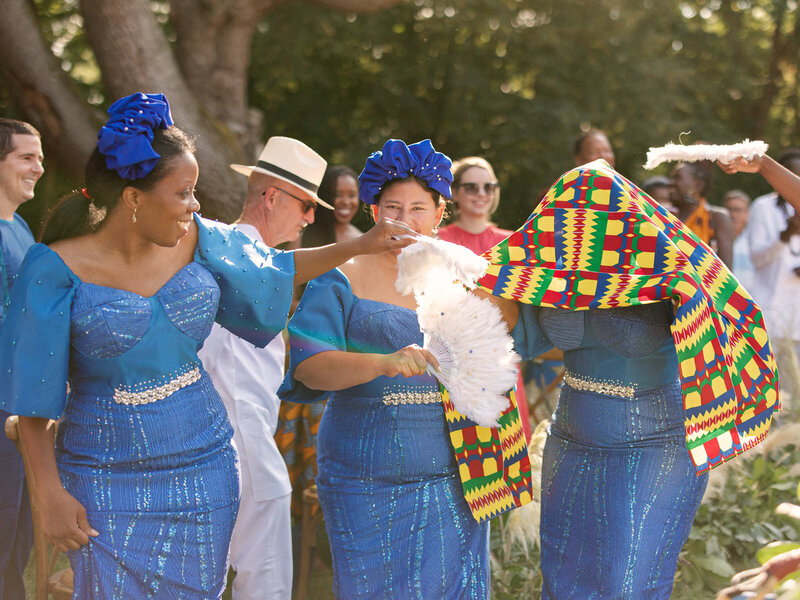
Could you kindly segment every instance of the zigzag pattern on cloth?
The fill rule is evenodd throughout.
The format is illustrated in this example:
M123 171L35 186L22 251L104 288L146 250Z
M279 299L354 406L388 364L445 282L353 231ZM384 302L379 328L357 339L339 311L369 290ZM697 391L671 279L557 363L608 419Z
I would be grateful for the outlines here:
M482 427L456 411L445 388L440 386L444 408L465 497L474 518L480 522L496 517L506 511L529 503L532 499L532 476L528 450L513 391L509 392L509 406L498 419L499 428Z
M601 159L566 172L553 186L522 227L483 255L491 264L478 286L495 295L530 304L574 310L618 307L672 300L676 315L671 328L678 356L684 405L687 448L699 475L750 448L766 438L773 412L781 407L776 367L759 307L712 250L682 223Z

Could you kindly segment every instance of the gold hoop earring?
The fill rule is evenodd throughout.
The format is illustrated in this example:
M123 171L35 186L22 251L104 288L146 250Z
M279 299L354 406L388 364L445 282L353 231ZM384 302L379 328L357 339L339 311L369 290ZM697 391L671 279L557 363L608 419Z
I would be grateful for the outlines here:
M133 209L132 218L132 223L136 223L137 221L136 212L137 208L135 208Z

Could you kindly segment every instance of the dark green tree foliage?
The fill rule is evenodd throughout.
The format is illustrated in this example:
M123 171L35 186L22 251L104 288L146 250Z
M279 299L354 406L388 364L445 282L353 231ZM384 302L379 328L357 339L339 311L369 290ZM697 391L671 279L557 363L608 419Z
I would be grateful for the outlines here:
M617 153L617 169L636 182L650 175L641 168L648 148L670 142L734 143L748 136L765 138L777 150L800 141L796 128L786 129L797 113L796 57L783 48L775 81L777 92L764 103L764 91L775 35L776 6L769 2L658 2L654 0L581 0L567 3L556 0L416 0L373 15L347 17L292 2L271 13L254 38L251 74L251 104L265 113L265 135L284 134L302 138L331 159L360 169L366 156L391 136L413 141L427 137L453 158L480 153L492 162L503 186L502 203L495 219L504 227L519 226L542 191L572 164L572 140L588 126L606 129ZM756 194L766 189L755 177L726 177L719 172L715 198L730 187L744 187ZM798 10L785 12L778 37L782 46L791 47ZM767 111L764 130L757 131L755 116Z
M670 142L734 143L747 137L767 140L774 156L787 147L800 145L800 86L798 82L800 12L794 0L573 0L409 0L374 14L348 15L294 0L265 12L252 42L249 89L249 106L263 115L263 129L255 138L281 134L302 138L334 163L346 163L360 170L366 156L391 136L414 141L430 136L436 147L455 158L476 153L492 161L503 187L502 202L495 219L504 227L517 227L529 213L540 193L572 164L572 142L581 130L593 126L607 131L617 154L617 169L637 183L651 174L641 169L648 148ZM80 4L73 0L33 0L39 30L83 97L99 108L108 104L108 88L81 25ZM727 188L740 187L755 195L769 189L757 176L725 176L718 171L712 200L717 200ZM170 0L149 3L168 41L178 48ZM50 176L56 171L55 154L49 151L48 176L39 186L52 199L75 183ZM24 119L12 104L16 95L0 88L0 111ZM206 120L230 142L219 115ZM261 121L253 117L251 131Z

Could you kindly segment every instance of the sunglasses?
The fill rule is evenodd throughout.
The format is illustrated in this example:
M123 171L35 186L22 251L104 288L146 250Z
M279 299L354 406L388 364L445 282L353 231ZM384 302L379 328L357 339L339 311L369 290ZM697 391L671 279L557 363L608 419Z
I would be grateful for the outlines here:
M276 186L271 186L283 193L300 202L303 206L302 210L303 214L307 214L312 211L315 211L317 205L315 201L303 199L281 188ZM262 194L262 196L266 196L266 189Z
M495 191L499 188L499 183L495 182L487 183L482 186L476 183L463 183L459 184L459 187L463 188L468 195L478 195L482 190L485 195L493 195Z

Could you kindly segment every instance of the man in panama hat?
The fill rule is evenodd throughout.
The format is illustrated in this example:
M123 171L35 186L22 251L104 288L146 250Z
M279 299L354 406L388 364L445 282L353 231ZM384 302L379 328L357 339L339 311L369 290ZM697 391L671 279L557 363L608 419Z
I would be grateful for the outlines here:
M282 336L276 336L265 348L259 349L216 324L199 355L224 403L235 431L234 438L240 456L241 478L241 497L239 511L231 542L230 559L236 574L233 584L233 600L247 600L264 597L291 600L292 562L290 508L291 486L286 465L274 441L280 403L276 391L283 378L285 350ZM271 137L253 166L231 164L232 169L248 177L247 192L243 212L236 225L242 232L270 246L295 240L303 227L313 222L316 205L333 208L318 198L317 191L327 166L325 159L300 141L285 137Z

